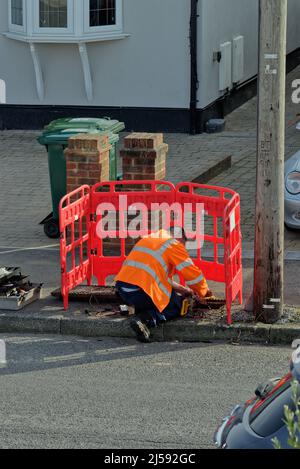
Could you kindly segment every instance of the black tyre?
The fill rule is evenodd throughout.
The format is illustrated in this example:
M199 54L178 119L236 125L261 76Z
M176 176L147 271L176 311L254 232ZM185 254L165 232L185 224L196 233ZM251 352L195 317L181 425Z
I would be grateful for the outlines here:
M51 219L44 224L44 231L47 237L48 237L51 239L58 239L60 236L59 222L57 220Z
M289 226L285 223L285 227L287 231L294 232L294 233L296 232L300 232L299 228L293 228Z

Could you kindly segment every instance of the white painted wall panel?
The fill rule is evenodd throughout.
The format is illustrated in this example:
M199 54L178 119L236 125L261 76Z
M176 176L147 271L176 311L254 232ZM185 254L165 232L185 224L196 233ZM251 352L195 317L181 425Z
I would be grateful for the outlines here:
M221 59L219 65L219 90L224 91L231 88L232 84L232 42L226 42L220 45Z
M200 22L199 47L202 43L203 47L200 50L199 66L200 88L200 94L199 107L203 108L217 99L224 93L219 90L219 64L213 61L213 52L220 50L220 44L228 41L232 42L233 38L240 35L244 36L245 46L245 80L253 76L257 73L258 33L258 0L201 0Z
M300 17L300 0L288 0L288 14L287 37L287 51L288 53L300 47L300 33L299 29Z
M233 38L232 49L232 80L234 84L236 84L244 80L244 37L242 36L238 36Z
M42 104L57 105L82 105L179 108L188 108L190 97L190 65L189 36L190 0L124 0L124 31L130 34L129 38L123 40L89 44L88 51L94 87L94 96L91 104L87 99L79 53L77 45L39 45L38 49L45 83L45 98ZM199 0L199 101L198 106L202 108L219 98L222 94L219 90L219 64L213 61L213 52L220 50L220 44L227 42L240 35L244 36L244 81L257 74L258 32L258 0ZM8 104L41 104L38 98L36 87L36 80L30 50L27 44L5 38L1 33L8 30L7 0L0 0L0 78L6 82L6 98ZM288 53L300 46L299 24L300 20L300 0L288 0L289 9L288 32Z
M228 41L232 41L235 36L244 36L244 75L243 82L255 76L258 70L258 8L259 4L258 0L200 0L199 5L199 20L200 24L199 39L199 70L198 68L200 85L199 94L199 108L203 108L218 99L223 94L219 89L219 64L213 61L213 52L220 50L220 44ZM300 47L300 35L299 31L300 17L300 0L288 0L288 17L287 50L288 53Z
M124 31L130 34L129 38L120 40L89 44L88 49L94 87L93 103L89 103L86 95L80 57L77 45L39 45L38 49L45 81L45 98L42 104L120 106L187 108L189 104L190 67L189 62L189 19L190 15L189 0L124 0ZM0 35L0 77L7 82L7 102L13 104L41 104L37 96L34 71L29 46L23 43L8 39ZM7 0L0 0L0 34L8 29Z

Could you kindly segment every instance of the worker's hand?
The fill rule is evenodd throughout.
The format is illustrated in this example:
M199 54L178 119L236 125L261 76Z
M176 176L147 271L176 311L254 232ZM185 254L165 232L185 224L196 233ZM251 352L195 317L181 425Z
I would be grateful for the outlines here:
M213 296L213 292L210 290L209 289L204 297L200 297L198 294L194 294L195 300L201 303L205 303L205 301L207 298L211 298Z
M182 286L181 284L180 289L177 290L182 296L186 298L191 297L192 297L194 293L193 294L193 290L188 287Z
M191 297L193 294L193 290L188 287L182 285L177 283L178 282L172 281L172 286L175 291L184 297Z
M183 295L188 298L188 297L192 297L194 294L193 290L188 287L184 287L185 289L185 291Z

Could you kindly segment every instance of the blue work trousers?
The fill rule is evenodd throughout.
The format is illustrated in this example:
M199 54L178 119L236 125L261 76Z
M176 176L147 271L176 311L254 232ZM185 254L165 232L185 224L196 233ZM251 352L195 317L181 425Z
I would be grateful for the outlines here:
M180 316L183 299L174 289L172 292L170 301L166 308L162 312L161 314L152 300L140 287L123 282L118 281L115 285L120 296L126 305L135 307L135 313L139 318L145 322L151 327L155 327L161 323L174 319Z

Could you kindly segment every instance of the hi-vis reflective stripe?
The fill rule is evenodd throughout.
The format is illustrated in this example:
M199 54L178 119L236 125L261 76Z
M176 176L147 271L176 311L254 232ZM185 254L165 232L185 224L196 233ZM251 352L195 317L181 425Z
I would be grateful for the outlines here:
M195 285L199 283L204 280L204 277L202 273L200 276L193 280L189 281L186 282L186 284L190 286Z
M179 272L183 270L184 268L194 265L193 261L191 260L193 259L187 259L187 260L183 262L176 267L176 270Z
M140 246L137 246L133 248L132 252L139 252L150 255L154 258L160 263L164 270L167 276L169 274L167 265L164 260L162 256L167 249L172 245L176 243L177 243L177 241L173 239L169 239L157 250L156 251L149 248L144 247Z
M177 244L177 241L174 239L170 239L168 240L162 245L158 251L159 254L161 255L165 254L164 253L171 245L176 244Z
M147 265L141 262L140 262L128 260L124 262L125 267L126 266L133 267L144 271L151 275L154 280L155 280L159 287L168 298L171 298L171 294L165 287L161 282L159 278L153 269L152 269Z
M167 275L168 275L168 268L165 262L160 254L157 253L159 252L148 248L136 246L132 251L133 252L140 252L146 254L147 254L153 257L160 263Z

